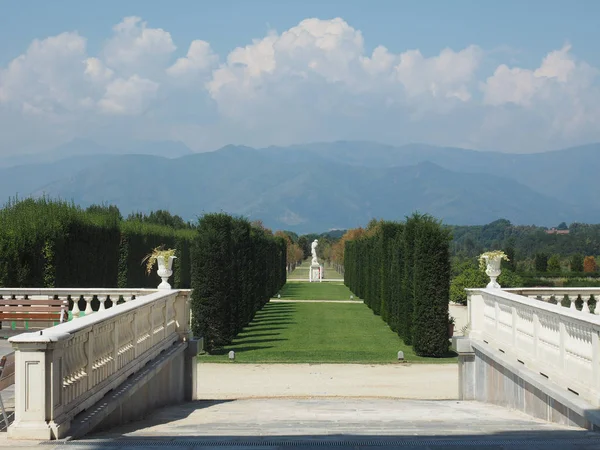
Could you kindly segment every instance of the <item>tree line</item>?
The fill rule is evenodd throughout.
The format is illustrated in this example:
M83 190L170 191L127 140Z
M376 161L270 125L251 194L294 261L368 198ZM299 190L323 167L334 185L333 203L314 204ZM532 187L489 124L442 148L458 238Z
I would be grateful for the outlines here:
M449 315L450 257L449 248L450 234L438 221L427 215L414 214L403 223L380 221L372 221L365 230L349 230L341 240L344 244L343 260L346 284L356 294L400 336L406 344L412 345L416 355L438 357L447 355L449 344Z
M143 266L144 257L158 247L174 249L176 257L172 282L173 288L192 288L193 329L202 336L211 350L230 341L252 318L257 310L281 289L286 280L286 240L260 224L222 214L206 214L195 224L187 223L165 211L130 215L125 221L115 206L93 205L85 210L71 203L41 198L11 201L0 210L0 287L89 288L156 288L159 280L155 272L149 277Z

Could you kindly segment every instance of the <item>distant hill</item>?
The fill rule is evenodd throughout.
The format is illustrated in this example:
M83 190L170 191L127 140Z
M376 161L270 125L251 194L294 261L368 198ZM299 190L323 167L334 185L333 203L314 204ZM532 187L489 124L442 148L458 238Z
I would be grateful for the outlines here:
M101 145L93 141L85 139L75 139L64 144L41 153L12 156L0 160L0 168L5 167L13 167L21 165L58 162L73 157L88 157L94 155L110 155L141 154L162 156L168 158L175 158L194 153L186 145L181 142L175 141L140 141L124 142L117 145Z
M0 194L4 200L18 191L20 196L45 194L74 201L84 206L94 203L117 204L123 213L166 209L187 219L193 219L205 212L222 211L262 220L269 228L306 232L363 226L372 218L399 220L415 211L431 214L449 224L465 225L484 224L504 217L515 224L554 226L561 222L600 222L600 186L592 175L600 163L600 144L539 154L517 155L418 145L395 147L366 142L334 142L262 149L228 146L214 152L191 154L170 159L162 156L138 154L65 158L60 163L32 164L0 170ZM162 153L158 143L152 150L156 155Z

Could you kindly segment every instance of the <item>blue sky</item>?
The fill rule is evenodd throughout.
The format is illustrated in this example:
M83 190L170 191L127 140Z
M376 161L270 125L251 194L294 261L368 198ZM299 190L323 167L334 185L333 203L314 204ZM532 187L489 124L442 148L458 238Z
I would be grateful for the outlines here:
M600 2L596 1L313 1L121 1L86 2L66 0L51 2L23 0L0 2L0 154L43 151L77 137L114 143L132 140L181 140L196 151L210 150L229 143L257 146L343 139L366 139L395 144L418 142L514 152L539 151L600 140L600 48ZM188 53L194 41L195 56L190 58Z

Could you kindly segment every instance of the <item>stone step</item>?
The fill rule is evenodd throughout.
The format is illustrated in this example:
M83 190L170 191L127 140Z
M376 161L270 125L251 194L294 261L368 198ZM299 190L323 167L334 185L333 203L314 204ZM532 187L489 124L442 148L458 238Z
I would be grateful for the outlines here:
M329 446L348 448L390 447L407 448L457 448L462 447L490 449L600 449L600 435L583 430L549 423L532 418L522 413L476 402L367 399L251 399L247 400L199 401L162 409L143 421L91 435L86 439L55 448L100 449L125 448L192 448L223 447L272 448Z

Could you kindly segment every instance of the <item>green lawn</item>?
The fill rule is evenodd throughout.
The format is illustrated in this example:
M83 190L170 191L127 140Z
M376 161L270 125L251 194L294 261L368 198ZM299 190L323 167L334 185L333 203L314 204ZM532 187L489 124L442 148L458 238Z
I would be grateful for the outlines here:
M304 279L308 280L309 275L310 261L306 259L301 265L296 267L289 275L288 273L288 278L295 279ZM343 279L343 275L338 272L332 267L325 267L325 279Z
M342 282L300 282L288 281L280 291L281 299L300 300L350 300L352 293ZM356 295L353 299L357 300Z
M374 315L368 307L362 303L303 303L269 303L257 313L253 322L240 333L233 343L220 351L215 355L200 355L199 360L205 362L228 362L228 351L234 350L236 354L236 362L247 363L390 363L397 362L397 351L403 350L407 361L437 363L456 362L456 357L440 358L425 358L416 356L380 318Z

